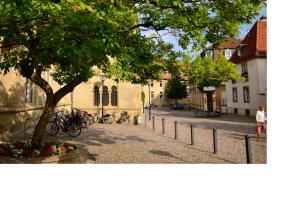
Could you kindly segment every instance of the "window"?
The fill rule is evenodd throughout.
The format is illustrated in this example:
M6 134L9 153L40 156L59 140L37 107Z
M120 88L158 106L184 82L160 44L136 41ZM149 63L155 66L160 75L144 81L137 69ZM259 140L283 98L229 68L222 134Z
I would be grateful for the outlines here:
M212 57L213 55L213 51L211 50L207 50L206 53L206 57Z
M109 102L109 97L108 90L107 86L103 86L102 101L102 102L104 106L108 106Z
M29 103L33 103L33 84L31 80L30 79L26 79L26 102Z
M150 99L151 97L150 102L152 105L154 102L154 92L152 90L151 94Z
M117 87L116 86L112 86L111 91L111 105L113 106L117 106Z
M232 84L235 84L236 82L236 80L232 80Z
M238 109L236 108L234 108L234 114L238 114Z
M243 63L241 64L242 70L242 74L241 74L246 80L247 82L248 80L248 70L247 63Z
M232 53L231 49L225 49L224 54L225 57L228 61L231 57Z
M162 87L162 80L160 80L160 87Z
M240 58L241 55L241 50L240 46L237 50L237 53Z
M152 90L151 95L151 99L154 99L154 92Z
M245 109L245 114L246 116L250 116L250 110L249 109Z
M165 71L164 75L165 73L165 75L169 75L169 71Z
M233 98L233 102L238 102L238 97L237 88L232 88Z
M251 102L250 101L250 98L249 87L247 86L245 87L243 87L244 102L247 103Z
M163 93L161 91L160 93L160 99L164 98L163 97Z
M153 79L152 81L151 79L150 86L153 87L154 83Z
M99 87L97 86L95 86L93 91L94 93L94 106L99 106L100 102L100 98Z

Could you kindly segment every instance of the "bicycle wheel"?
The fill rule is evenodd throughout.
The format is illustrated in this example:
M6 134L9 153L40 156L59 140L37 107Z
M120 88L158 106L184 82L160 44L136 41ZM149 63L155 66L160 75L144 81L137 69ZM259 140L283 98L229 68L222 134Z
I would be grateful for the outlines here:
M34 129L36 125L35 120L34 120L31 118L27 118L24 123L24 135L29 134L33 134Z
M50 136L52 136L57 135L60 129L59 125L55 122L51 121L47 124L46 129L46 133Z
M67 130L68 135L70 135L72 137L76 137L80 135L81 133L81 125L74 123L72 123L68 125Z
M109 124L112 124L113 123L113 119L112 116L109 116L107 120L108 125Z

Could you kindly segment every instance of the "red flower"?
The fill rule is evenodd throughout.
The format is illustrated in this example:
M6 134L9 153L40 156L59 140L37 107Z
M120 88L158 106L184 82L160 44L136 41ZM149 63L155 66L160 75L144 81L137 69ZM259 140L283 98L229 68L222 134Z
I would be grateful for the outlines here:
M14 148L19 149L24 149L25 142L22 142L18 141L13 144Z

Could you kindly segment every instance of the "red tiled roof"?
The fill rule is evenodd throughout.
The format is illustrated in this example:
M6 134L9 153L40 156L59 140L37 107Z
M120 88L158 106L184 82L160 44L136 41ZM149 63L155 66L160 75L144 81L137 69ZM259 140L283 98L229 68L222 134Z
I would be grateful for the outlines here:
M267 21L264 17L255 23L243 40L242 39L241 45L244 45L243 50L242 48L241 56L238 56L238 50L235 51L232 56L230 60L234 63L238 63L249 60L250 59L256 57L266 57L267 55Z
M241 41L240 39L230 38L228 39L226 39L224 43L219 46L218 48L214 49L215 50L231 49L234 49L239 46L239 45ZM213 49L213 45L212 45L207 48L208 49Z
M219 48L220 49L234 49L240 44L241 40L239 39L231 38L233 39L229 39L224 42Z

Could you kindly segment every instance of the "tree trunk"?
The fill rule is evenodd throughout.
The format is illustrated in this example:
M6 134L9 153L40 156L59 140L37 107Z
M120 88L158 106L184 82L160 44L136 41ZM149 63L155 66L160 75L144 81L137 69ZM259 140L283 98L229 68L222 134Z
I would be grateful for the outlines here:
M212 98L213 92L206 92L207 98L207 106L208 112L213 112L213 96Z
M47 96L44 109L42 114L35 128L32 140L32 147L36 149L41 149L44 143L44 140L46 131L46 127L54 111L56 106L61 99L66 95L74 90L75 87L81 83L81 81L76 81L66 85L60 89L54 94L53 95L52 90L51 88L51 92L48 92L46 88L41 83L39 84L46 92L46 96Z
M56 106L56 104L52 102L48 103L46 103L42 114L35 128L34 133L32 139L32 147L36 149L41 149L44 143L45 133L46 129L46 125L47 125L53 113Z

